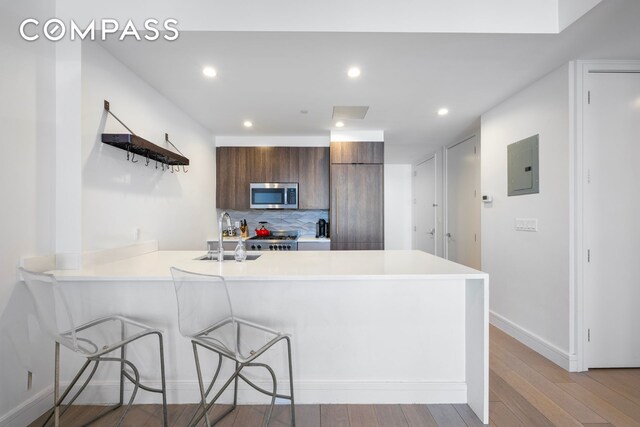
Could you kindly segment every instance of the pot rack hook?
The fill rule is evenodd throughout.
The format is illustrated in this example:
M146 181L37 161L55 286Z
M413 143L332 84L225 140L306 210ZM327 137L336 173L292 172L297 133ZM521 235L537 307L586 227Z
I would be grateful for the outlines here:
M147 168L150 162L148 152L146 158L146 162L145 166L147 166Z
M170 141L168 133L165 133L165 142L171 145L180 155L184 156L184 154ZM176 168L177 168L177 172L180 172L180 165L177 165ZM184 165L182 165L183 167L183 172L186 173L187 171L184 167ZM173 171L173 164L172 166L172 173Z
M132 153L131 162L134 163L138 163L137 159L136 161L135 158L135 153Z

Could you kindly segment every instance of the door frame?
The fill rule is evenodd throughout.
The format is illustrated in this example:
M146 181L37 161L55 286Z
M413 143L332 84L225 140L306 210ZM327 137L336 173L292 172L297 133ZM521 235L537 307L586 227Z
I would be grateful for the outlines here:
M573 190L574 196L570 202L570 209L573 213L575 227L569 227L576 230L571 239L571 249L570 259L573 265L569 268L573 277L570 281L573 287L570 297L570 320L573 324L570 328L570 336L574 335L574 339L570 339L570 345L575 343L575 347L570 353L575 353L575 366L572 364L570 371L584 371L589 370L587 348L588 337L586 332L588 316L587 308L585 302L585 288L584 281L586 262L586 257L584 217L584 197L586 173L584 162L584 110L587 100L586 76L592 73L612 73L629 72L640 73L640 61L625 60L621 61L613 60L603 60L585 61L576 61L575 83L575 94L570 94L570 106L573 105L571 100L575 99L574 115L575 119L575 126L570 127L571 152L570 154L573 182L569 189Z
M412 249L415 249L415 229L417 221L416 208L416 201L414 191L414 184L413 179L415 176L417 166L432 159L434 160L434 174L435 180L434 185L436 209L435 210L435 232L434 241L435 239L434 255L438 257L443 250L442 241L442 234L439 226L438 225L438 219L442 219L442 198L441 194L442 188L441 167L440 163L441 153L441 149L420 158L417 162L413 164L411 173L412 183Z
M449 208L448 193L448 150L456 146L466 142L476 137L477 139L476 154L478 158L478 167L476 173L476 181L478 188L480 192L481 147L481 133L480 128L469 134L469 135L454 143L449 144L443 147L443 206L443 231L448 230L448 212ZM449 242L444 232L442 235L444 258L448 260ZM480 228L477 233L477 242L480 249L480 265L482 260L481 245L481 218L479 217ZM480 216L480 211L478 208L478 212Z

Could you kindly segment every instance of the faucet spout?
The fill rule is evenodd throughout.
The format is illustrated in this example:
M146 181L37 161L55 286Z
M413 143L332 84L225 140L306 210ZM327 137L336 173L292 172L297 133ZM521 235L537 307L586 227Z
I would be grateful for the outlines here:
M232 228L230 215L224 210L219 216L218 225L218 234L219 238L218 243L218 253L217 258L220 263L224 260L223 237L223 222L226 216L227 228L228 232L232 232Z

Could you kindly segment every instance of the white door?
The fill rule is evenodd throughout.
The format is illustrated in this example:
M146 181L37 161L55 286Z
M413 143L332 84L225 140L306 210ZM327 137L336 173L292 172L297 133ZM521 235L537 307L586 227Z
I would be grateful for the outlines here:
M586 366L591 368L600 367L640 367L640 168L637 164L640 160L640 74L624 73L588 74L585 80L585 90L590 92L588 104L584 106L584 241L586 249L584 267L586 345Z
M437 234L436 215L437 206L436 195L436 187L437 183L436 172L436 159L435 156L415 166L414 170L413 183L414 211L413 219L414 227L414 249L421 250L432 254L437 255L437 249L436 238Z
M446 196L446 225L445 241L446 259L475 268L480 269L480 206L478 197L479 191L479 174L478 139L476 135L452 146L446 148L446 172L445 176Z

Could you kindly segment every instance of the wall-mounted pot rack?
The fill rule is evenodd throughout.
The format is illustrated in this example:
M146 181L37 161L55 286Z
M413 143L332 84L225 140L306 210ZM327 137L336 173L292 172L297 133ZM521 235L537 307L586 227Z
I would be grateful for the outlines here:
M147 167L151 161L155 161L157 169L160 162L164 171L166 165L168 170L170 166L173 173L176 165L178 171L182 165L184 173L188 171L183 167L189 165L189 159L183 155L180 151L169 139L168 134L165 134L165 141L176 149L178 153L159 146L137 135L116 116L110 110L109 102L104 100L104 109L131 133L120 134L106 133L102 133L102 142L109 145L119 148L127 152L127 160L131 159L132 162L137 163L136 154L146 160Z

